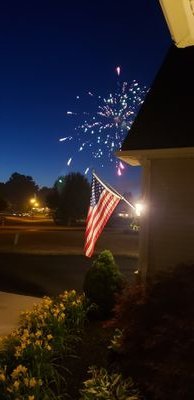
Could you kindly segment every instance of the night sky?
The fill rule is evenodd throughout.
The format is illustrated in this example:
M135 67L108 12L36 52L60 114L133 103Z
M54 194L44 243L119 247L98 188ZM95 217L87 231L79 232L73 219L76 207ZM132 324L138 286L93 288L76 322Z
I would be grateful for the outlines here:
M146 0L136 1L122 0L115 2L107 0L95 2L89 1L42 1L34 2L6 1L0 7L0 71L0 136L1 140L0 173L0 182L6 181L13 172L31 175L39 186L52 186L58 176L74 171L82 173L87 165L87 153L74 155L74 160L70 167L66 166L69 152L75 148L75 142L59 142L59 138L74 134L75 120L67 118L66 111L74 109L76 96L81 96L76 106L76 113L88 108L85 94L91 91L104 96L114 91L116 83L115 67L119 65L122 69L121 78L129 83L135 78L142 85L150 86L170 45L171 40L158 0ZM122 177L117 177L114 164L108 163L102 170L94 161L93 166L100 177L122 191L131 191L138 194L140 184L141 168L127 167Z

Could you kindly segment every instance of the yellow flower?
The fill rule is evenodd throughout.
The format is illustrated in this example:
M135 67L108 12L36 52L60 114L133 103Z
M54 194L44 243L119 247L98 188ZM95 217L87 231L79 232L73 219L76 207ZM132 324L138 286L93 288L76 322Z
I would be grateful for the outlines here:
M64 291L64 293L59 295L59 298L63 301L65 301L68 297L68 292L66 291Z
M25 328L23 331L23 335L28 337L30 335L28 329Z
M20 364L20 365L17 366L13 371L11 375L13 379L14 377L14 379L16 378L21 374L26 374L27 372L27 368L24 366Z
M10 335L12 337L17 337L19 334L19 329L16 329L12 331Z
M16 380L13 385L14 389L17 391L19 389L20 383L18 380Z
M15 357L17 358L21 356L22 352L22 350L19 346L17 347L16 348Z
M28 378L24 378L24 382L25 386L27 386L28 388L29 384L29 379Z
M59 321L59 322L64 320L65 316L65 314L63 313L61 313L58 319Z
M42 346L42 340L36 340L35 343L35 345L40 346Z
M31 388L37 385L38 382L37 381L33 376L31 379L30 377L29 383L29 387L31 387Z
M52 300L48 297L45 296L43 299L42 306L42 308L44 308L48 310L51 305L52 305L53 301L54 300Z
M28 398L28 400L35 400L35 399L34 395L29 395Z
M52 349L53 348L49 345L47 345L45 346L48 351L51 351Z
M57 308L55 308L54 307L53 314L56 318L60 312L59 308L55 307Z
M42 336L42 331L41 330L37 330L37 332L35 334L36 337L38 338Z
M53 339L53 337L50 333L49 335L48 333L47 338L49 340Z
M1 382L6 380L5 374L4 373L0 373L0 380Z

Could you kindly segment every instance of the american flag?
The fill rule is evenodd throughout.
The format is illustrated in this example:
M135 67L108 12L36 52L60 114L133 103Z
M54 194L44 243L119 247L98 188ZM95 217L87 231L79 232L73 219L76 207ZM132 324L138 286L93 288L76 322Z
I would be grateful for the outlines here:
M86 222L85 243L84 249L86 257L91 257L94 251L95 244L102 231L108 220L118 203L122 197L109 188L100 181L96 174L93 173L92 180L91 191L90 204L89 208Z

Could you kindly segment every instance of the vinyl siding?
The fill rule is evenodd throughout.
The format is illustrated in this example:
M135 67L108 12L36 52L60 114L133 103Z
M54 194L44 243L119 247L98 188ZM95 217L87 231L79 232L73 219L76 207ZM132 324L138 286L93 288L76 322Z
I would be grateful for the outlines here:
M152 275L158 270L168 269L180 263L194 263L194 158L176 159L163 159L152 160L151 164L150 179L150 201L149 208L150 212L148 246L148 274Z

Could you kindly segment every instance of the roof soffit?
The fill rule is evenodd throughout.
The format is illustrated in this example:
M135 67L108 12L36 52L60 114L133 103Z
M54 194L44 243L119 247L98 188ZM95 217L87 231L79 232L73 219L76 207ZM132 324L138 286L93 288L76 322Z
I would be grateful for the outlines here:
M171 36L177 47L185 47L189 46L194 45L194 0L159 0L161 7L171 34Z

